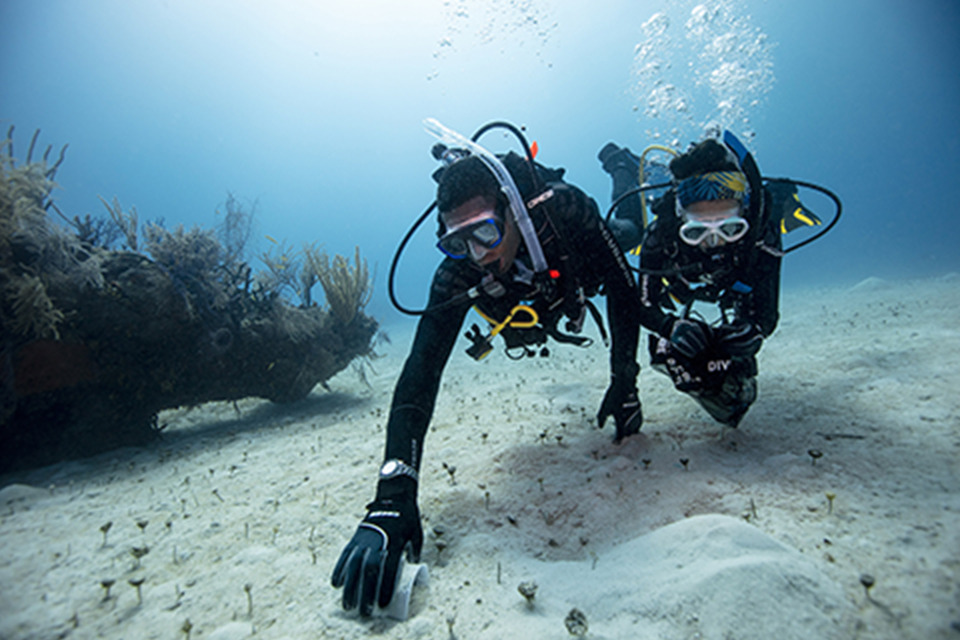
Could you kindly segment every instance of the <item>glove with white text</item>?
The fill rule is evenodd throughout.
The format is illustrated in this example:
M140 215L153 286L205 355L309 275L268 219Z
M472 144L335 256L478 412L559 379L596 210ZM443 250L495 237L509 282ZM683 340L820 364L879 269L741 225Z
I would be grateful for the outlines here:
M597 417L598 428L602 428L608 417L613 416L616 428L615 442L620 442L626 437L638 433L642 425L642 407L636 388L636 378L639 368L635 363L623 367L623 371L612 376L611 383L606 392Z
M405 552L409 562L419 562L423 542L423 535L419 512L415 500L378 499L367 505L368 513L358 527L353 537L344 549L333 571L332 584L335 588L344 587L342 602L344 610L351 610L359 606L359 612L362 617L371 616L375 602L383 609L389 604L395 589L401 556Z

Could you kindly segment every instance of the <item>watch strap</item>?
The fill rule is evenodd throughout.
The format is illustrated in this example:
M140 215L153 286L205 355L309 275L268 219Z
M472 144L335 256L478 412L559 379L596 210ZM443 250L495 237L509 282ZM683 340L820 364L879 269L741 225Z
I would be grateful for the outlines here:
M418 483L419 475L415 468L399 459L389 459L381 467L379 476L380 480L387 480L401 476L406 476Z

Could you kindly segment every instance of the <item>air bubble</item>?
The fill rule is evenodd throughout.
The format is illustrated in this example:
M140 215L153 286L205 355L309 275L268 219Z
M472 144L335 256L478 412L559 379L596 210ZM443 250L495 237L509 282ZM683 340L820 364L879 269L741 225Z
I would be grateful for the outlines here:
M772 51L773 45L766 34L752 25L750 17L743 9L741 0L712 0L696 5L685 18L675 4L666 11L655 13L641 25L643 40L635 45L632 74L638 100L633 110L660 122L660 128L681 130L680 137L698 137L704 122L717 119L723 127L746 126L750 121L751 112L760 107L774 83ZM679 30L672 25L683 25Z

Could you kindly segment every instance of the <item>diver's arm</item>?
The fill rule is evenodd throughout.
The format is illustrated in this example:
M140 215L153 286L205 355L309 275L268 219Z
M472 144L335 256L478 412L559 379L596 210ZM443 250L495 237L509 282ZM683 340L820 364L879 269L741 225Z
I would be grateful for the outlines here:
M758 248L759 252L754 267L754 273L752 277L754 289L748 311L751 321L760 331L764 337L769 337L773 333L777 326L779 318L779 304L781 256L775 254L781 250L781 235L778 228L773 228L767 233L764 245ZM770 246L771 252L765 249Z
M603 285L607 300L607 314L610 325L612 341L610 353L611 373L625 375L635 368L637 345L639 337L639 303L635 279L624 256L615 239L601 218L595 201L578 188L568 185L557 193L556 218L573 226L565 234L574 237L577 244L574 248L582 253L581 262L588 268L596 282Z
M603 222L599 221L598 235L602 245L599 241L595 250L597 263L600 267L607 298L607 314L610 325L612 343L610 354L611 373L634 371L636 376L636 357L640 326L640 302L636 282L623 254L612 234Z
M767 226L762 240L755 248L756 254L750 273L745 274L744 280L753 288L742 310L743 318L755 327L765 339L769 337L777 327L777 323L780 319L780 263L782 259L782 238L779 225L774 223Z
M331 576L333 588L343 588L342 603L345 610L358 608L361 617L370 617L377 603L382 608L387 607L393 596L402 556L406 555L408 562L419 562L423 541L422 525L417 502L417 475L401 466L385 467L381 468L391 476L378 482L376 499L366 506L367 513L342 551ZM387 429L386 459L400 459L409 466L419 467L423 438L432 413L441 375L469 304L441 307L421 317L413 344L395 391ZM445 284L450 284L450 272L459 270L445 262L436 273L431 291L430 307L450 300Z
M613 441L618 442L638 432L642 424L642 407L637 393L636 380L639 368L635 358L639 336L639 303L634 277L618 244L600 216L595 202L577 188L564 189L566 198L559 198L558 206L566 203L567 211L561 211L565 220L574 222L579 231L575 236L580 254L581 283L585 286L603 285L607 303L607 314L612 340L610 351L610 383L598 410L597 424L601 429L610 417L614 418L616 433Z
M464 318L469 308L469 302L425 314L420 318L412 346L395 389L387 425L385 460L399 459L419 470L424 440L434 408L443 370L454 346ZM451 290L458 286L464 290L470 288L452 273L456 269L445 269L442 264L435 275L428 306L438 306L451 298ZM416 499L416 483L403 476L391 480L379 482L377 498L396 497L400 492L408 498Z
M668 296L664 286L660 272L666 269L666 261L657 227L652 225L648 230L643 243L640 255L640 265L641 271L639 279L640 321L643 327L662 337L669 338L672 327L677 318L663 310L663 304Z

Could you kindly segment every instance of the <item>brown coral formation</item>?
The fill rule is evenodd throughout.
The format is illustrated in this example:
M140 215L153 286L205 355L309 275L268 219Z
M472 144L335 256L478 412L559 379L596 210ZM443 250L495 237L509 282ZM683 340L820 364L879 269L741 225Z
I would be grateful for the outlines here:
M156 225L138 226L135 209L125 213L117 201L106 204L115 233L129 250L111 250L96 244L106 234L91 218L69 220L72 234L47 215L56 168L43 161L17 164L7 143L0 159L0 470L88 454L117 446L143 444L156 436L156 416L160 410L212 401L259 397L278 402L296 401L346 367L355 357L369 355L378 323L362 312L370 294L370 277L357 249L353 264L337 255L332 260L316 251L292 257L285 268L299 274L300 307L286 301L278 285L253 273L242 257L244 210L230 197L224 236L201 228L168 230ZM310 302L309 284L320 281L327 296L327 309Z

